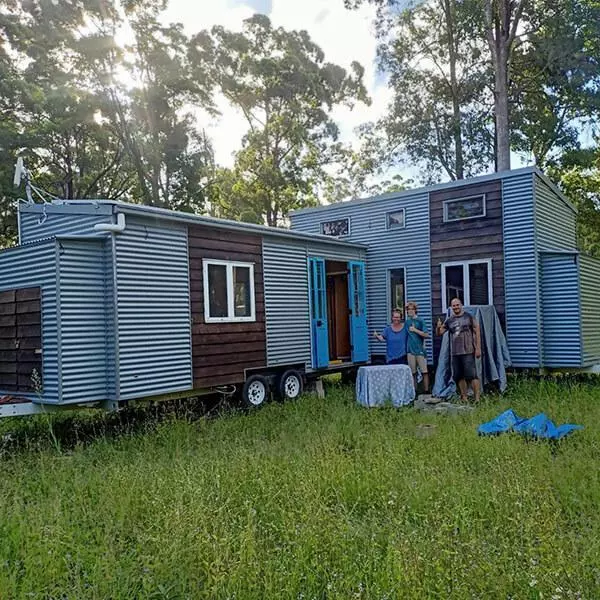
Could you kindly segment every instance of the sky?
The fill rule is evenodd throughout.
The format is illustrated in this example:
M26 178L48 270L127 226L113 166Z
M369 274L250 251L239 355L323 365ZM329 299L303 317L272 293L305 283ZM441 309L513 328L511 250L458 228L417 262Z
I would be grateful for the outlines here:
M314 42L320 46L325 55L325 60L349 69L352 62L357 60L365 69L364 83L372 100L371 106L359 104L352 110L345 108L336 108L332 116L340 128L342 141L347 142L358 148L358 141L355 130L360 124L377 119L383 115L392 95L376 66L376 42L373 23L375 9L368 5L356 10L345 10L342 0L204 0L193 2L189 0L169 0L169 6L163 17L165 22L182 22L188 34L219 24L231 30L241 30L243 21L257 12L268 15L274 26L281 26L287 29L306 30ZM246 123L241 114L232 109L222 97L218 104L223 116L217 120L207 120L205 124L206 133L213 141L217 163L230 167L233 163L233 153L241 147L241 139L246 130Z

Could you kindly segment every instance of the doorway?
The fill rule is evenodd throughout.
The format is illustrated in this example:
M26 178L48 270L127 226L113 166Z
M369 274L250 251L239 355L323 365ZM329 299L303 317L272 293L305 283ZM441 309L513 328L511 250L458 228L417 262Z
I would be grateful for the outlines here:
M324 368L330 365L351 362L355 363L366 362L369 356L366 305L366 290L365 265L363 261L344 261L326 260L320 257L309 257L309 300L310 304L312 364L313 368Z
M336 261L326 261L326 274L327 306L329 318L328 323L329 355L330 363L349 362L351 358L350 322L348 285L348 270L347 263Z

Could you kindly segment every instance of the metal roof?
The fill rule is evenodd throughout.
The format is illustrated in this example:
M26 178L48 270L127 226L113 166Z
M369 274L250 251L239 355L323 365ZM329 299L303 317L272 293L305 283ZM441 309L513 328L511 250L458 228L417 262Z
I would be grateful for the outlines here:
M573 204L569 201L563 193L541 170L536 167L523 167L523 168L483 175L466 179L457 180L395 192L388 193L370 197L353 199L326 205L301 209L290 211L289 215L303 214L301 213L324 211L337 206L358 205L388 199L408 197L417 194L433 192L465 186L476 183L481 183L489 181L505 179L516 176L529 173L539 176L557 195L566 204L575 212L577 211Z
M310 241L354 248L367 248L364 244L342 240L321 234L306 233L288 229L224 219L202 215L180 212L162 208L111 200L55 200L51 203L45 204L22 204L20 208L23 212L53 212L54 210L64 212L67 207L73 207L74 214L85 207L85 212L89 212L91 208L95 206L99 212L105 212L106 207L113 207L111 212L116 213L120 212L133 215L147 216L184 223L201 225L259 235L279 237L304 241Z

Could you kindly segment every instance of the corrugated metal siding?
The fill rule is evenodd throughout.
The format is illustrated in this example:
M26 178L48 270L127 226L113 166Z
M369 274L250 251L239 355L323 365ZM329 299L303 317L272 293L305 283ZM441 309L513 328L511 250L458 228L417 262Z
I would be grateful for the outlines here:
M600 363L600 312L598 308L598 300L600 296L600 260L589 256L580 256L579 264L581 315L581 322L583 346L583 362L585 366Z
M503 186L503 212L505 292L505 301L506 335L512 363L516 367L540 367L540 333L538 329L538 281L537 260L534 233L533 174L526 174L515 177L508 177L502 180Z
M358 260L365 260L366 256L365 250L361 248L354 249L350 247L346 247L330 246L330 245L317 242L307 242L306 247L309 256L316 256L321 257L327 260L341 261Z
M577 250L576 227L576 216L573 210L539 177L535 174L535 197L536 239L538 251L551 250L562 250L573 251Z
M102 232L95 232L94 225L104 222L111 222L111 216L106 214L58 214L49 212L44 219L42 214L30 212L25 212L22 210L20 214L20 236L21 243L25 243L41 239L59 235L106 235Z
M55 239L5 250L0 252L0 291L18 288L40 286L42 290L42 312L43 386L42 401L50 403L57 403L59 398L57 335L56 283L57 277L56 264L57 256Z
M579 302L579 291L577 254L547 254L541 253L541 301L543 329L543 364L547 367L579 367L582 362L581 331L581 316Z
M304 363L311 366L311 344L308 281L307 252L306 245L276 238L265 238L263 240L263 268L265 303L267 347L267 365L272 366L282 364Z
M320 221L350 217L350 235L345 239L367 245L366 268L368 321L369 331L383 328L390 320L390 300L388 296L388 269L405 268L407 298L419 303L419 314L431 329L432 320L429 223L429 197L426 191L409 196L405 195L397 198L383 198L375 203L342 203L329 206L322 211L310 211L290 215L292 229L312 233L320 233ZM387 230L386 225L386 213L405 208L405 228ZM370 336L370 353L385 354L385 346ZM432 360L430 339L427 343L429 360Z
M107 346L112 343L107 334L107 302L105 284L105 240L59 240L59 254L60 342L61 370L62 389L61 403L70 403L92 401L99 401L107 399ZM114 364L109 366L114 370Z
M191 327L187 227L152 218L146 219L128 217L125 232L116 235L117 295L118 356L119 374L118 386L121 400L157 394L187 390L193 387L192 378Z

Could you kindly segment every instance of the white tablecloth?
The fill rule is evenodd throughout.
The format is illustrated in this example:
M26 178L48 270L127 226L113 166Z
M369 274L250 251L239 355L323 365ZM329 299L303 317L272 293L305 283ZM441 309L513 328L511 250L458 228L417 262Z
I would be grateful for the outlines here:
M366 407L380 406L390 401L396 407L409 404L414 400L415 392L413 378L410 368L405 365L378 365L378 366L359 367L356 383L356 394L358 403Z

